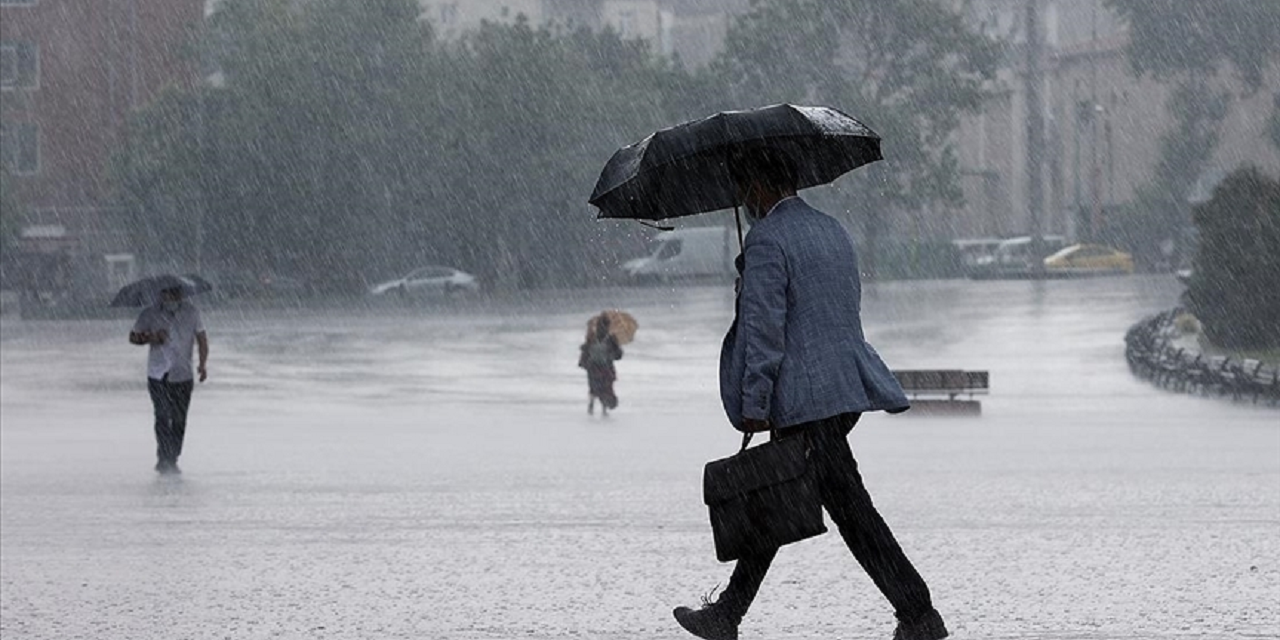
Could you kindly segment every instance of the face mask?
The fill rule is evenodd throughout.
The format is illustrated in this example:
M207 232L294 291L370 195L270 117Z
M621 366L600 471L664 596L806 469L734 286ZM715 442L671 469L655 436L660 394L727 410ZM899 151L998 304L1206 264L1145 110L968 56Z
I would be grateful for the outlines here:
M162 308L166 311L173 313L177 311L180 307L181 303L180 301L167 300L162 302Z

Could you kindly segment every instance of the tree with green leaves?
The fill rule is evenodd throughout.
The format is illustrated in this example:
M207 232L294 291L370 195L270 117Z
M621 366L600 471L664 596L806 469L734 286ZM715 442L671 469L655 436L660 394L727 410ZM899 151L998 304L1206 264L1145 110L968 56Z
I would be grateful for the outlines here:
M729 28L724 54L713 65L713 70L728 86L723 105L741 108L779 102L822 103L848 111L883 136L884 161L864 168L839 183L848 187L830 196L829 209L852 212L855 218L867 222L869 234L885 224L884 213L956 205L960 200L959 165L951 138L965 112L978 111L985 96L984 84L993 78L1000 53L998 44L968 29L960 16L944 4L931 0L759 0Z
M1274 104L1272 113L1268 123L1269 135L1273 144L1280 150L1280 93L1277 93L1273 99Z
M451 75L462 83L454 94L461 102L455 143L458 150L447 187L457 199L458 219L471 217L488 232L476 237L486 251L497 242L503 265L521 264L521 285L532 286L561 282L581 284L617 267L621 248L635 246L619 236L623 222L592 223L585 200L605 160L618 147L671 122L669 99L681 87L683 72L653 55L642 40L625 41L614 31L593 32L582 28L564 33L552 27L534 27L522 19L513 25L488 24L462 40L455 56L461 68Z
M1255 91L1261 87L1268 66L1275 62L1280 52L1280 5L1272 0L1216 0L1209 2L1178 0L1107 0L1107 5L1129 25L1130 33L1127 55L1130 64L1139 75L1149 74L1161 80L1176 80L1186 76L1213 77L1226 67L1231 68L1246 91Z
M1194 221L1199 230L1200 238L1193 277L1187 293L1193 312L1203 325L1206 336L1216 345L1229 348L1254 349L1280 349L1280 287L1276 287L1276 274L1280 273L1280 183L1251 167L1231 174L1218 186L1211 200L1194 208Z
M326 288L355 290L359 284L427 263L447 263L508 286L583 284L614 268L622 254L637 250L637 234L617 233L619 223L592 224L585 199L600 167L615 148L671 121L673 106L689 99L690 75L652 54L643 41L622 39L616 32L567 31L518 21L510 25L489 24L456 42L436 41L413 0L224 0L210 19L201 45L223 76L223 86L167 96L139 115L126 149L116 160L116 183L139 217L135 223L147 245L161 252L190 255L191 229L198 221L213 262L306 275Z
M211 231L226 242L242 263L253 258L270 264L254 266L306 273L326 286L345 287L356 285L381 248L404 253L430 194L420 180L431 171L431 150L439 147L438 71L433 64L430 26L417 20L419 8L413 0L318 0L301 5L283 0L227 0L209 22L218 65L226 79L224 95L214 101L204 141L216 172L209 181L207 204L214 220Z
M21 213L17 198L12 189L11 180L8 168L0 165L0 248L8 249L12 240L16 237L17 230Z
M192 207L202 205L204 185L200 183L202 161L196 136L197 100L193 95L171 89L164 92L145 109L131 115L130 134L123 148L117 151L110 169L113 184L125 212L122 224L130 231L135 243L157 257L162 255L169 261L187 264L194 264L194 232L197 219L189 214Z
M126 148L116 157L115 176L123 198L140 217L133 225L152 252L189 257L198 227L213 260L257 271L272 270L308 274L322 286L348 288L357 284L381 246L392 252L404 251L427 195L420 176L430 173L429 150L438 147L435 103L439 102L429 26L417 20L418 8L412 0L318 0L300 6L288 0L224 0L209 20L204 39L197 43L223 75L223 86L167 95L137 116Z
M17 239L26 212L24 204L18 196L14 176L9 162L0 159L0 249L6 253L3 260L7 261L12 248ZM10 111L12 99L6 97L0 104L0 117L4 116L6 111ZM24 95L16 98L20 101L25 99Z

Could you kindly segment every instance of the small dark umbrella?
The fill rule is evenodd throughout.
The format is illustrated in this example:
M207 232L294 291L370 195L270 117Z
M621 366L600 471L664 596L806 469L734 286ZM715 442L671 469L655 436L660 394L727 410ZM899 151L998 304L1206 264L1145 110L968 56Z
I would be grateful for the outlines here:
M212 290L212 284L198 276L189 274L181 276L166 274L140 279L121 288L110 303L110 307L143 307L152 305L159 301L161 292L173 289L180 289L185 297L194 295Z
M828 183L859 166L881 159L880 137L859 121L833 108L782 104L752 110L724 112L659 131L616 152L604 167L589 201L598 208L602 218L665 219L734 207L738 204L736 188L728 172L727 159L732 152L755 145L773 147L787 154L796 166L799 189Z

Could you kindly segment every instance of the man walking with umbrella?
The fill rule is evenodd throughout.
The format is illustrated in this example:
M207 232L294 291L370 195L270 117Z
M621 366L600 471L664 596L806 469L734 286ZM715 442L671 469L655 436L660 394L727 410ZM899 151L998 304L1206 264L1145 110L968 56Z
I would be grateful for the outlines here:
M174 277L172 282L159 283L158 300L143 310L129 334L129 343L149 347L147 371L149 393L154 407L155 421L154 429L157 445L157 463L154 470L162 474L181 473L176 462L182 451L188 409L196 375L202 383L207 379L208 341L198 308L185 299L183 282ZM192 371L192 346L198 346L198 366Z
M821 501L852 553L893 606L898 622L894 640L938 640L949 635L925 584L874 507L859 474L847 438L863 411L905 411L909 404L895 377L865 340L860 321L861 288L853 243L841 225L795 196L799 189L825 184L858 167L882 159L880 137L856 119L833 108L779 104L752 110L724 112L659 131L616 152L606 164L589 201L600 209L600 217L660 220L743 205L754 223L737 264L741 275L736 318L722 345L720 370L722 402L733 426L747 433L769 431L774 438L803 438L807 469ZM767 548L740 556L728 586L717 600L697 610L679 607L674 615L684 629L706 640L737 640L739 627L777 551Z
M895 378L864 338L860 321L860 283L853 244L843 227L796 196L797 170L787 154L763 145L731 154L728 168L753 227L745 239L737 317L721 348L721 396L733 426L745 432L771 431L773 438L804 438L820 499L854 556L894 608L898 623L894 640L938 640L948 635L942 619L933 607L929 590L876 510L858 472L847 438L863 411L906 411L909 403ZM739 559L727 587L718 599L697 610L680 606L673 613L687 631L707 640L732 640L778 550L774 549Z

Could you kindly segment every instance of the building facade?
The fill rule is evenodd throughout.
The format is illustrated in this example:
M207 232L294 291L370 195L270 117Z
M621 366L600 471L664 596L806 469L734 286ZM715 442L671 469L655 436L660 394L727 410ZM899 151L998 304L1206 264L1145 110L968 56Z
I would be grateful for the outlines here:
M107 168L112 153L118 148L131 113L145 105L167 86L194 83L197 70L182 54L191 27L203 17L203 0L0 0L0 157L7 173L5 185L23 213L16 250L8 258L25 260L26 265L7 264L6 279L17 278L20 286L47 295L95 296L106 293L134 270L126 235L112 226Z
M1043 231L1077 239L1105 226L1108 213L1133 201L1136 191L1152 180L1159 157L1161 136L1175 125L1165 106L1174 85L1134 76L1125 53L1128 37L1127 26L1099 0L1038 0L1041 52L1040 106L1044 124L1042 143ZM960 156L965 205L947 213L953 235L960 237L997 237L1028 234L1030 227L1027 163L1026 46L1026 0L976 0L966 5L966 17L973 28L1006 43L1006 56L982 111L964 119L955 139ZM1256 165L1273 175L1280 174L1280 155L1265 134L1274 94L1280 89L1280 70L1274 64L1261 91L1247 93L1224 72L1220 79L1233 96L1229 111L1220 128L1220 142L1202 177L1208 181L1245 165Z

